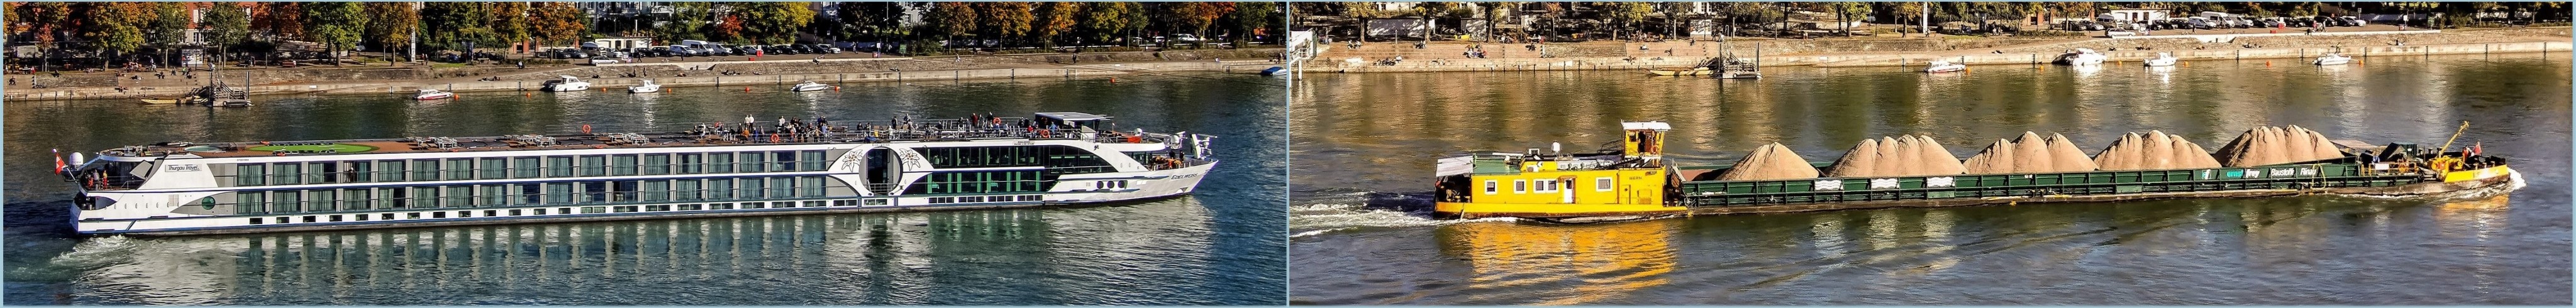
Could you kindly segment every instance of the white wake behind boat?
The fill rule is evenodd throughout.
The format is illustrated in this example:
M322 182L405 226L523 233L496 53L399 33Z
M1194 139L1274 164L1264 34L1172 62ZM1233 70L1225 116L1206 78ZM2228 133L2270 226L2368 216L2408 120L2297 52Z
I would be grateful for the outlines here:
M417 100L431 100L451 98L454 96L451 92L434 89L421 89L411 98Z
M2071 65L2098 65L2106 62L2109 56L2087 48L2078 48L2063 55L2056 61L2060 64Z
M811 81L804 81L804 82L793 86L788 90L797 92L814 91L827 90L832 89L832 86L821 84Z
M2350 63L2352 58L2335 53L2328 53L2315 59L2312 63L2316 65L2338 65Z
M2164 67L2176 65L2180 59L2164 52L2159 52L2156 57L2150 58L2143 61L2145 66L2150 67Z
M541 87L542 90L552 92L584 91L589 89L591 85L589 82L582 81L575 77L567 75L559 75L559 79L548 83Z
M1964 71L1967 67L1965 65L1941 60L1936 60L1929 63L1929 66L1922 71L1926 73L1939 73Z
M630 93L652 93L660 91L661 86L651 80L647 79L648 80L641 80L639 85L628 88Z

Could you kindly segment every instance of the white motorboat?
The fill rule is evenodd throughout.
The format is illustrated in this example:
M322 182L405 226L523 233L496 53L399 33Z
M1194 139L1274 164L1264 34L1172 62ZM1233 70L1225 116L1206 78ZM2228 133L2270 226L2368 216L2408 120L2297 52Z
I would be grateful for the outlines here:
M451 98L454 96L451 92L434 89L421 89L411 98L417 100L431 100Z
M804 82L793 86L788 90L798 92L826 90L832 89L832 86L822 84L811 81L804 81Z
M1961 64L1940 60L1936 60L1929 63L1929 66L1922 71L1926 73L1937 73L1956 72L1963 71L1968 67L1963 64Z
M2177 64L2180 58L2169 55L2171 53L2159 52L2156 57L2146 59L2143 61L2145 66L2150 67L2160 67L2173 66Z
M2338 65L2350 63L2352 58L2335 53L2327 53L2329 54L2322 55L2315 59L2312 63L2316 65Z
M559 75L559 80L551 81L541 87L542 90L552 92L584 91L589 89L591 85L589 82L581 81L575 77L567 75Z
M651 80L647 79L648 80L641 80L639 85L628 88L630 93L652 93L660 91L661 86Z
M2079 48L2062 55L2056 62L2060 64L2071 65L2098 65L2107 61L2108 56L2087 48Z

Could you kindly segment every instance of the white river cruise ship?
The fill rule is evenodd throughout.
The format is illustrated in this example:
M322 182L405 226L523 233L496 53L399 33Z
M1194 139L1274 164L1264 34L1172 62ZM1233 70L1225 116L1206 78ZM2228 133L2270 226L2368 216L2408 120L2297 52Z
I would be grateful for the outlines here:
M1209 136L1116 129L1107 116L1051 111L1029 118L995 117L931 120L900 119L837 126L825 119L709 124L681 133L588 133L575 134L198 144L166 143L108 149L85 161L75 152L68 165L57 156L57 171L79 186L73 219L79 233L202 234L697 217L1028 207L1113 202L1178 196L1189 193L1217 162L1209 154Z

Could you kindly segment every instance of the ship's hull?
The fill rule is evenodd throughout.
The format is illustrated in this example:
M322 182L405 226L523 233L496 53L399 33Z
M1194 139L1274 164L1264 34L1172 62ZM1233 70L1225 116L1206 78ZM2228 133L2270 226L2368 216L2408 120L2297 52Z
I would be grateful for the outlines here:
M1996 197L1964 196L1936 190L1910 193L1922 196L1887 200L1836 201L1821 202L1805 201L1770 202L1740 205L1702 205L1680 206L1661 204L1564 204L1441 202L1435 204L1435 216L1442 218L1472 219L1493 217L1560 218L1629 216L1702 215L1805 212L1903 207L1937 207L2035 203L2096 202L2191 198L2236 198L2334 194L2397 197L2442 196L2510 188L2518 175L2506 165L2479 169L2447 172L2433 179L2388 186L2296 188L2288 189L2230 189L2199 191L2116 193L2096 194L2052 194ZM1704 203L1686 195L1681 204ZM1889 191L1890 195L1907 193Z

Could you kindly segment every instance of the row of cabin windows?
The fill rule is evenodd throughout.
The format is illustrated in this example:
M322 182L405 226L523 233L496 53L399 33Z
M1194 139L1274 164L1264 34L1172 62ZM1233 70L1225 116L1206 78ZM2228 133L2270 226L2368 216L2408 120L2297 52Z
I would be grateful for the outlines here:
M1041 171L1032 170L1012 171L939 172L930 174L907 188L906 194L998 193L1035 192L1046 192L1048 181Z
M1540 193L1553 193L1561 189L1572 190L1575 182L1560 182L1554 179L1540 179L1538 180L1513 180L1511 193L1519 194L1535 192ZM1594 188L1595 192L1607 192L1612 190L1613 178L1609 177L1596 177ZM1498 180L1486 180L1484 184L1483 194L1499 194Z
M521 206L651 202L680 202L722 200L750 200L825 197L828 179L818 176L662 180L557 182L502 184L262 191L235 192L230 203L210 197L200 199L196 204L209 210L222 205L236 205L240 214L293 213L430 208L514 207Z
M1059 174L1114 172L1107 161L1087 150L1070 146L1058 145L1038 146L949 147L916 148L933 167L940 168L1042 167L1046 167Z
M232 179L236 186L460 180L526 179L571 177L730 173L824 171L829 161L822 150L778 151L548 156L345 161L286 163L236 163Z
M371 217L379 221L391 221L405 219L449 219L451 211L402 212L398 219L397 213L387 213L331 215L300 215L301 223L334 222L361 222L370 221ZM679 211L728 210L737 209L735 203L716 203L712 204L685 204L671 205L667 204L632 206L593 206L580 208L581 214ZM480 217L559 215L574 214L574 207L557 208L510 209L506 210L480 210ZM741 209L781 208L796 207L824 207L826 202L819 200L805 201L751 202L742 203ZM276 217L252 217L247 220L252 225L298 223L295 216ZM828 205L838 207L856 206L858 202L851 200L831 200ZM452 211L454 218L469 218L478 217L473 210Z
M1043 201L1043 195L1020 195L1016 196L974 196L952 197L939 197L927 198L926 202L930 204L975 203L992 202L1030 202Z

